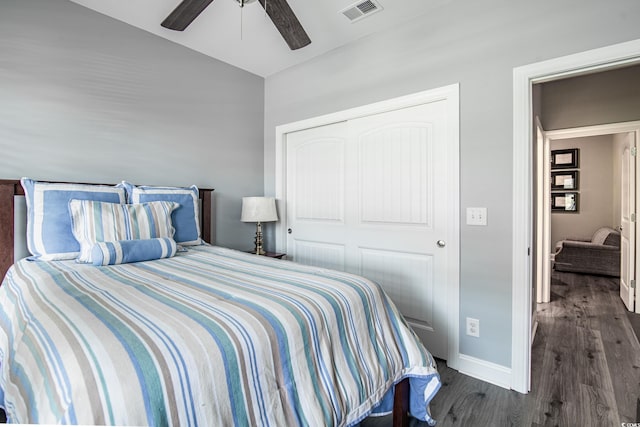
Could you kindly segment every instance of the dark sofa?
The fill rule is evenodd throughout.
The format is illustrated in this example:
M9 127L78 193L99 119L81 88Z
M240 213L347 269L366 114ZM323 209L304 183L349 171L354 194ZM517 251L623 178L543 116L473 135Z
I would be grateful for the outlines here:
M555 271L575 272L579 273L604 275L618 277L620 276L620 233L609 227L602 227L595 232L590 241L570 240L571 239L563 240L557 243L554 259L554 267Z

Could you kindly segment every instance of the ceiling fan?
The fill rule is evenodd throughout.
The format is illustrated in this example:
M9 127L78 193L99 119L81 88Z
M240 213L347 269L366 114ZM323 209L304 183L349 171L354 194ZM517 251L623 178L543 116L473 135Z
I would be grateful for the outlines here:
M292 51L308 45L311 41L294 13L288 4L286 0L258 0L282 36L289 46ZM183 0L161 24L163 27L174 30L182 31L214 0ZM241 7L256 0L236 0Z

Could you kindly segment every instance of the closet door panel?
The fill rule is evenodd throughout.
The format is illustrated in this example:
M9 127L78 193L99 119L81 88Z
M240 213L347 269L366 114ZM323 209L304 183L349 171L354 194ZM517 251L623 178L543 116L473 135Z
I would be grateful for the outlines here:
M446 303L447 289L447 255L446 238L448 229L447 160L445 102L434 102L348 121L348 140L346 162L346 221L350 232L346 254L347 266L355 266L354 271L379 283L386 291L418 335L434 355L446 358L448 348Z
M345 122L287 134L287 225L289 232L287 242L287 253L290 258L301 263L320 267L345 270L345 157L347 140Z
M450 223L459 219L447 217L449 201L446 189L448 173L446 103L442 100L288 134L286 142L287 168L287 227L291 230L287 242L287 253L295 261L311 265L336 269L362 275L379 283L432 353L438 357L447 358L447 263L448 249L445 241Z

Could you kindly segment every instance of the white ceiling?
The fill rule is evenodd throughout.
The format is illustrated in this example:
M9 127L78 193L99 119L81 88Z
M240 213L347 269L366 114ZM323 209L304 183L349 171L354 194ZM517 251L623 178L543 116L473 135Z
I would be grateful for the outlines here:
M426 13L453 0L376 0L384 9L353 23L339 11L357 2L352 0L287 0L312 41L310 45L292 52L258 2L252 3L241 9L235 0L215 0L182 32L165 29L159 25L182 0L70 0L76 3L200 52L258 75L265 77L365 36L397 25Z

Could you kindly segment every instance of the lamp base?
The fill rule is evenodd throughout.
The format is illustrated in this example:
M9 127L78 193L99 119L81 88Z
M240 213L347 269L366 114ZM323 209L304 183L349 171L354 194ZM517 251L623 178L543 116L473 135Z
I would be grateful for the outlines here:
M256 229L256 236L254 240L254 253L257 255L264 255L266 252L263 248L262 227L260 222L257 222Z

